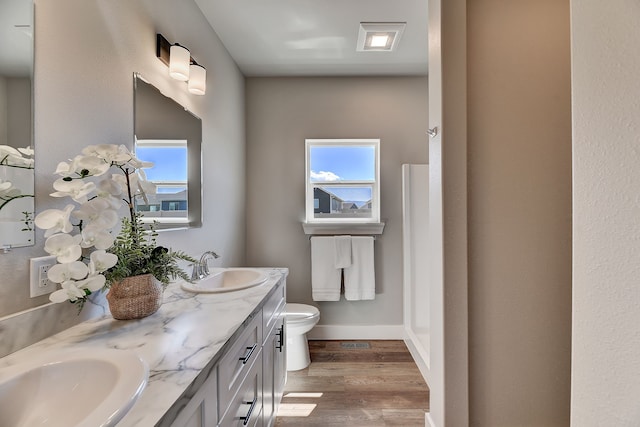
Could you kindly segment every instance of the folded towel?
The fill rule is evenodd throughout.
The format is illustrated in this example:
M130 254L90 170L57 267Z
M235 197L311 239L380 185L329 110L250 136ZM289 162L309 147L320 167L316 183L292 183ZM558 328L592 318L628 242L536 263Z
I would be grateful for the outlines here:
M351 236L346 235L346 236L334 236L335 250L335 268L343 268L351 266L352 262L352 253Z
M352 265L344 270L345 299L350 300L373 300L375 297L375 277L374 254L374 239L370 236L354 236L351 238L352 248Z
M311 239L311 257L312 291L312 297L314 301L340 301L341 274L341 269L335 268L335 245L333 236L319 237L313 236Z

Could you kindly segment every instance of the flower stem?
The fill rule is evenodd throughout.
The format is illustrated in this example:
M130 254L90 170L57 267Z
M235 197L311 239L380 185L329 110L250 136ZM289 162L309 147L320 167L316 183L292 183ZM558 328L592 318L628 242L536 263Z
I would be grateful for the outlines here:
M131 184L129 174L129 169L124 167L125 178L126 176L127 188L128 198L127 203L129 210L131 221L130 225L133 232L132 235L137 236L137 223L135 219L135 210L133 202L133 197L131 188Z
M13 196L7 199L0 199L1 200L6 200L1 204L0 205L0 210L6 206L7 204L13 200L21 198L29 197L33 198L35 196L33 195L19 195L17 196Z

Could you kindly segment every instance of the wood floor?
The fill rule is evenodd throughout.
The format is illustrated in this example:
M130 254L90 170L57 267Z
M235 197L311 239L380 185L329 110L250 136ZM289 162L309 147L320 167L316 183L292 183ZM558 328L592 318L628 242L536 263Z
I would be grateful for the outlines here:
M309 341L311 364L308 368L298 371L288 372L287 384L276 422L276 427L295 426L329 427L338 426L358 427L399 426L405 427L424 426L425 413L429 408L429 390L404 343L400 341Z

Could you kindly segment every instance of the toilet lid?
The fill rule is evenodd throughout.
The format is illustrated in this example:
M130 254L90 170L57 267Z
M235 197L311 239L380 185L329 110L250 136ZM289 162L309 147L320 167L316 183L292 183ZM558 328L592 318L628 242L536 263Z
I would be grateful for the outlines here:
M309 319L315 317L319 317L319 311L316 307L308 305L302 304L291 303L287 303L286 308L286 319L287 323L292 323L301 322Z

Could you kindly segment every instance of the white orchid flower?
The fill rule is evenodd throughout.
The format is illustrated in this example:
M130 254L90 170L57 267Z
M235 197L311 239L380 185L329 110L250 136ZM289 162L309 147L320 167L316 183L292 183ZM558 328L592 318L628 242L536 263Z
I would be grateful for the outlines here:
M107 172L111 168L111 164L100 158L96 156L78 156L81 157L77 160L76 164L79 169L80 175L87 176L98 176L102 175ZM84 175L81 171L85 171Z
M111 163L121 164L128 161L132 157L131 154L124 145L106 144L100 144L96 145L92 145L85 147L82 151L83 154L90 156L95 156L105 161L111 165Z
M90 156L78 155L69 162L60 162L57 167L55 173L61 176L75 178L75 177L98 176L102 175L108 171L111 165L104 160L96 156Z
M71 162L67 163L68 162L59 162L54 173L61 176L65 177L69 176L73 176L75 172L75 165L72 160Z
M6 145L0 145L0 164L8 166L12 166L26 168L33 168L34 162L32 158L24 158L20 150L25 150L23 149L17 149L13 147Z
M7 145L0 144L0 158L4 158L4 157L9 155L14 156L21 156L19 150L11 146Z
M15 188L12 183L12 182L8 181L4 181L0 178L0 197L11 197L15 195L11 193L14 192Z
M50 294L49 299L52 302L56 303L60 303L68 300L75 303L78 299L82 299L87 295L84 291L77 286L77 282L70 280L62 283L61 285L62 289L57 290Z
M22 155L27 156L33 156L34 154L34 149L29 146L28 147L20 148L18 148L18 150Z
M55 283L62 283L71 280L80 280L86 278L89 273L89 269L87 265L80 261L75 261L70 263L56 264L50 268L47 275L48 279Z
M109 248L113 245L115 238L108 230L90 226L83 229L81 234L82 238L80 245L83 248L89 248L93 246L97 249L101 250L105 250Z
M56 291L51 294L49 298L51 302L58 303L68 300L72 302L85 298L87 294L86 289L90 292L95 292L104 287L106 280L104 276L100 274L91 275L84 279L79 281L68 280L61 283L62 289Z
M155 194L157 191L157 185L153 182L141 179L140 178L137 182L137 189L136 194L140 194L144 198L146 203L149 203L146 199L146 194Z
M53 197L70 197L75 201L82 204L88 202L88 195L95 190L96 186L94 182L86 182L82 180L76 180L66 181L63 179L54 180L53 186L56 192L49 194Z
M47 237L57 233L68 233L72 231L73 227L69 219L75 205L67 205L63 210L53 209L49 209L42 212L36 216L35 221L36 226L42 229L46 230L44 236Z
M95 275L90 275L85 279L81 281L77 282L77 286L82 288L87 289L92 292L96 292L105 286L106 280L105 276L101 274L97 274Z
M105 178L99 182L97 186L96 193L97 197L106 200L112 209L117 209L121 207L122 201L119 197L122 193L122 188L119 183L110 178Z
M100 229L112 229L118 222L118 216L117 211L111 209L108 201L102 198L94 198L81 205L80 208L73 212L73 216L83 222L83 227L89 227Z
M66 263L78 260L82 254L82 248L79 246L82 239L81 235L72 236L68 234L56 234L47 238L45 242L44 249L47 253L56 256L59 263Z
M136 173L130 173L129 176L129 183L132 193L131 195L134 196L149 194L155 194L157 190L157 186L153 182L147 181L143 179ZM125 175L121 174L113 174L112 179L125 188L127 187L127 179Z
M108 253L104 250L98 250L91 253L90 258L89 267L90 274L93 275L96 273L101 273L116 265L118 261L118 257L114 254Z
M135 157L131 156L133 157L127 162L127 165L131 167L133 169L138 169L151 168L155 165L154 164L153 162L145 161L140 160Z

